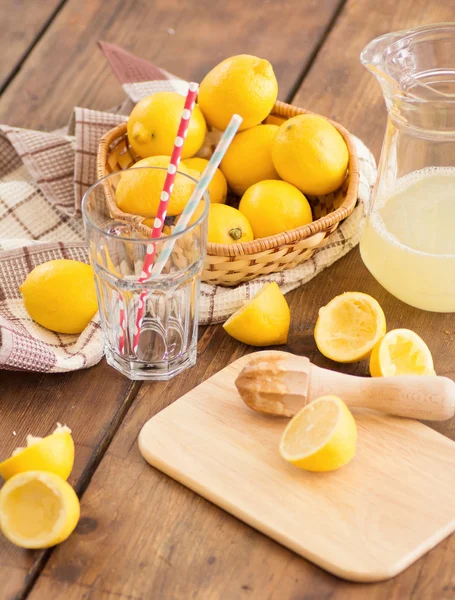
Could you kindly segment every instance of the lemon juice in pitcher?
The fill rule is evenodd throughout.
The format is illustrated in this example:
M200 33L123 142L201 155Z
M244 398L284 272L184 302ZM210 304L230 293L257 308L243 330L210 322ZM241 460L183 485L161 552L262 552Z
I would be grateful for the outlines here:
M432 311L455 311L455 168L433 167L414 172L398 181L394 193L386 198L375 197L375 209L371 214L364 231L360 245L362 259L372 274L389 292L410 305Z
M407 31L388 34L374 40L362 52L361 61L377 77L383 92L388 113L388 120L370 212L360 241L360 252L365 265L384 288L401 300L415 307L435 312L455 312L455 23L442 23Z

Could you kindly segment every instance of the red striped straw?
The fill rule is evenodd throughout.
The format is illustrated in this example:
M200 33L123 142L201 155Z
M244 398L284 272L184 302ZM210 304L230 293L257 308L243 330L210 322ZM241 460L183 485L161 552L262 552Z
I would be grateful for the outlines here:
M164 224L177 170L181 157L182 149L190 121L196 98L198 89L198 83L190 82L179 126L160 199L160 202L157 214L155 218L151 238L156 239L161 237L162 231ZM147 291L143 291L140 295L138 308L135 323L135 328L133 340L133 352L137 352L143 318L145 310L145 299L147 295ZM150 276L154 263L156 252L156 243L152 243L148 245L141 273L138 282L143 284Z

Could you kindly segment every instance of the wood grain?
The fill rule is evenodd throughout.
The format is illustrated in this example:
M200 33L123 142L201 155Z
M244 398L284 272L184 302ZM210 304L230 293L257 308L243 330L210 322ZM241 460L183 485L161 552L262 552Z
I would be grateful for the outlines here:
M219 327L209 327L200 341L201 353L196 367L172 382L143 387L122 424L84 496L81 523L69 541L56 549L29 598L36 599L129 598L216 599L259 598L263 599L398 600L452 599L455 589L453 562L455 535L450 537L396 578L380 584L350 584L337 579L249 527L147 465L137 451L136 438L145 421L215 372L251 349L229 339ZM1 121L42 127L64 123L74 101L106 108L120 99L118 86L95 53L86 49L102 36L187 77L202 71L216 62L221 37L225 54L232 38L232 52L254 51L254 42L263 44L276 68L277 59L287 76L278 73L282 90L291 90L297 74L306 72L294 57L295 48L307 48L306 26L313 27L315 21L307 16L325 3L277 3L284 16L266 12L270 3L262 3L253 15L248 3L234 3L238 8L237 19L249 14L249 30L230 14L217 25L215 16L207 16L215 3L201 2L204 11L197 12L200 30L211 39L185 34L190 42L191 63L176 39L179 13L176 2L158 3L148 12L141 1L133 20L130 2L86 3L71 2L36 49L0 107ZM358 55L364 44L380 33L439 20L455 20L450 0L428 3L419 0L382 0L349 0L319 53L297 96L298 104L328 115L351 128L378 153L383 134L385 113L379 87L358 62ZM293 317L288 350L309 356L319 366L342 370L317 354L312 334L318 308L343 290L359 290L374 294L384 307L389 327L410 326L423 336L431 348L438 373L455 378L454 357L453 315L429 315L408 307L393 298L372 279L360 261L356 250L288 297ZM10 579L26 557L20 551L7 567ZM454 419L433 427L455 439ZM343 367L343 371L361 375L368 373L366 363ZM161 16L161 21L145 21L152 12ZM271 14L280 27L268 22ZM169 26L176 30L175 37L168 33ZM171 23L166 15L177 16ZM135 31L147 31L135 37Z
M75 103L93 108L106 109L125 99L122 90L95 44L100 38L115 43L182 77L199 81L211 67L227 56L240 53L252 53L269 59L274 66L280 85L280 98L285 99L299 79L342 0L324 0L273 2L233 0L223 3L210 0L193 0L186 2L175 0L157 0L153 2L142 0L69 0L60 13L0 102L0 122L32 128L49 130L66 124Z
M294 103L327 116L342 124L363 140L378 158L385 129L386 111L379 85L370 73L361 64L359 59L360 53L369 41L382 34L432 23L447 21L455 21L455 3L450 0L437 0L430 2L423 0L382 0L378 3L371 0L349 0L339 18L317 59L313 64L294 99Z
M338 395L349 407L366 408L389 414L413 419L444 420L452 418L455 414L455 382L448 378L433 375L427 376L358 377L319 367L310 363L308 357L277 351L256 352L242 370L235 382L236 388L244 402L252 409L265 414L291 417L298 413L305 405L322 396L331 395Z
M55 428L57 422L68 425L72 429L76 447L75 465L69 481L79 493L87 486L90 478L121 419L126 412L138 387L115 372L103 362L94 368L69 374L41 374L4 372L0 375L1 399L0 442L1 459L8 457L17 446L24 446L27 433L42 436L50 434ZM41 552L27 552L15 547L4 538L0 536L0 598L12 598L23 590L27 580L46 555Z
M3 0L0 4L0 20L2 31L1 39L2 43L2 51L0 55L0 93L18 68L37 39L42 33L61 4L63 0L42 0L38 3L33 0Z
M301 471L283 461L277 452L281 437L288 420L258 414L245 406L236 390L235 380L250 357L244 357L231 364L148 421L141 430L138 441L140 452L149 463L270 537L333 573L352 581L378 581L395 576L455 529L455 443L414 420L376 414L362 409L354 409L358 435L356 457L347 467L331 473L315 474ZM262 359L270 354L261 352Z
M226 6L208 2L107 2L70 0L49 28L0 102L0 121L48 130L65 123L75 103L106 108L123 99L124 94L96 47L96 40L103 38L120 44L186 77L198 77L220 58L242 51L266 55L273 61L283 92L287 93L295 84L336 10L340 0L327 0L304 7L294 0L286 8L272 6L268 15L257 18L262 6L258 0L240 10L241 4L238 0ZM132 386L104 364L87 371L66 375L2 374L6 387L2 392L2 419L0 423L0 454L6 457L30 430L37 435L51 431L56 420L68 423L75 431L76 451L76 466L72 481L84 488L139 386ZM0 571L0 598L20 597L33 582L50 553L30 553L14 548L2 539L0 543L0 564L5 568ZM88 535L97 528L94 520L82 518L77 534ZM277 39L287 22L291 23L285 42L270 47L268 38ZM300 17L300 24L291 22L293 12ZM68 399L76 398L75 409L69 408ZM218 369L225 365L224 354L218 363ZM295 51L289 59L288 43ZM47 597L58 597L61 589ZM192 43L197 36L198 46Z
M156 593L157 597L187 600L193 596L199 600L214 599L260 598L277 600L309 597L342 600L409 600L414 586L421 586L427 560L439 574L425 584L425 595L414 595L411 600L435 598L449 600L454 580L452 561L455 539L453 535L393 580L376 584L349 584L325 572L249 527L144 463L137 447L137 434L148 419L213 374L251 349L228 337L221 328L214 326L206 330L199 344L200 352L197 365L182 377L165 384L143 385L124 422L113 440L83 499L82 516L98 524L95 530L81 533L77 531L68 542L57 548L30 596L32 600L45 599L62 592L69 600L82 599L86 593L95 598L147 598ZM319 354L314 342L313 329L319 307L337 294L350 289L361 289L374 295L384 307L390 328L403 325L403 317L413 325L421 311L413 310L408 316L408 307L392 298L368 274L354 251L317 278L287 296L293 317L287 350L306 355L317 365L366 376L368 367L366 362L345 366L335 364ZM436 369L451 362L455 345L442 335L425 336L435 357ZM437 427L455 440L454 419ZM445 315L439 326L444 330L453 325L453 316Z

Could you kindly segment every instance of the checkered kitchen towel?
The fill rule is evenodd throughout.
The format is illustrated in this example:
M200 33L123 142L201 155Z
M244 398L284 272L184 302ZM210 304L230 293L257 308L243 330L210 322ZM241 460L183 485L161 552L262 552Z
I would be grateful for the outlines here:
M96 154L100 137L111 128L125 120L135 102L147 95L162 90L173 90L185 95L188 83L112 45L103 43L101 47L129 98L117 111L103 112L82 108L75 108L68 130L46 133L0 125L0 369L64 372L91 366L101 359L103 353L102 336L97 316L80 336L56 334L39 326L29 318L24 308L19 288L29 272L37 265L55 258L70 258L88 262L80 213L80 205L83 194L96 179ZM303 284L344 255L357 244L376 174L375 160L360 139L355 141L360 159L361 171L358 204L352 215L331 235L326 246L315 253L313 259L295 268L229 289L202 283L200 313L201 324L222 322L269 281L276 281L285 293Z

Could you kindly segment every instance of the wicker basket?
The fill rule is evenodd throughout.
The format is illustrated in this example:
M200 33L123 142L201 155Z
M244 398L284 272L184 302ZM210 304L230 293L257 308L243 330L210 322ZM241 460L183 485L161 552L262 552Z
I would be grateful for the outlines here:
M339 190L325 196L307 196L312 208L314 221L307 225L276 235L248 242L229 245L209 243L202 278L204 282L226 286L233 286L260 276L292 268L309 259L316 250L324 245L327 236L337 228L340 222L351 214L356 204L358 191L359 177L358 160L355 147L349 132L336 122L330 121L342 135L348 147L349 157L348 176ZM140 159L128 144L126 124L121 124L104 135L100 141L97 160L97 176L101 178L113 172L128 168ZM106 197L110 213L113 218L131 223L138 231L147 236L151 236L151 229L141 223L144 218L119 211L107 185ZM269 119L279 121L301 114L312 113L301 108L278 101L275 105Z

